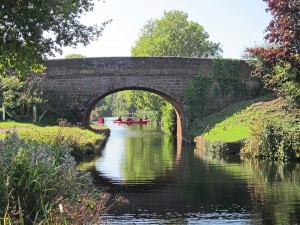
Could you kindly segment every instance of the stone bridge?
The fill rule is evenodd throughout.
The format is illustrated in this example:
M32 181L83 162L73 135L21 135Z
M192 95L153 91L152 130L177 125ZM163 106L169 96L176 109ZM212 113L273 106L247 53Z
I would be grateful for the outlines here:
M89 119L91 111L100 100L106 96L118 91L127 90L140 90L149 91L158 94L172 104L175 109L177 117L177 135L182 137L189 124L184 105L184 90L187 86L190 79L201 72L209 72L212 68L212 60L204 58L157 57L102 57L100 58L85 58L67 59L49 60L44 62L46 69L42 75L44 78L42 82L42 87L45 94L49 94L55 100L56 104L71 115L68 120L75 122L81 122L85 128L89 128ZM241 61L239 81L245 83L247 88L257 87L258 81L251 77L251 68L243 61ZM237 100L229 96L218 96L210 101L207 113L227 105Z

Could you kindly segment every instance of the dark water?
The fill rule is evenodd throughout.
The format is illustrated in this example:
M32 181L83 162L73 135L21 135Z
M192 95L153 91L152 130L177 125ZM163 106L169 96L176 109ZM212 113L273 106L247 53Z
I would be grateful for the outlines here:
M101 215L112 224L269 224L300 224L300 164L254 160L241 161L238 157L221 158L196 150L189 144L163 134L150 124L144 125L134 125L130 126L113 124L108 117L105 124L111 129L111 135L105 147L99 156L90 161L78 163L78 169L91 172L97 185L113 195L119 194L129 199L129 204L113 209L106 215Z

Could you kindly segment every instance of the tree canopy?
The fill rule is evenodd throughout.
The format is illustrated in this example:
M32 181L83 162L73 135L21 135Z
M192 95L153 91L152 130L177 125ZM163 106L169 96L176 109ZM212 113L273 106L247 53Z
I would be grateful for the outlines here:
M257 59L256 68L257 75L263 78L264 83L267 88L275 92L279 96L287 98L300 105L300 25L300 4L299 0L262 0L267 3L266 11L271 13L273 17L266 29L266 33L265 38L271 46L267 47L250 48L246 50L248 52Z
M53 56L55 52L62 53L62 47L71 46L76 46L79 44L88 45L91 41L96 39L101 35L104 28L109 21L106 21L100 24L91 26L85 25L80 22L80 17L86 13L92 11L94 5L93 0L53 0L49 1L33 0L1 0L0 5L0 74L4 75L14 73L22 76L30 71L35 71L41 68L40 64L45 57L49 56Z
M131 56L166 56L189 57L217 57L221 56L222 50L219 43L214 43L209 40L209 35L200 24L192 21L188 21L188 14L177 10L166 12L164 12L164 16L160 19L149 20L146 25L142 28L140 36L131 49Z
M275 65L277 62L282 61L289 62L293 64L296 63L299 65L300 43L300 4L299 0L262 0L267 3L266 11L271 13L273 17L266 29L266 33L265 38L268 42L274 45L268 48L261 47L255 48L250 48L246 50L252 54L252 55L260 58L271 65Z

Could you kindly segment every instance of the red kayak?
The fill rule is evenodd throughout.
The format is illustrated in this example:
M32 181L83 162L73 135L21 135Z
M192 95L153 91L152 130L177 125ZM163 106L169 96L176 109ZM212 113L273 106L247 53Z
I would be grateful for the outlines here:
M140 124L147 124L147 123L152 121L149 120L138 120L140 121L135 121L135 123Z

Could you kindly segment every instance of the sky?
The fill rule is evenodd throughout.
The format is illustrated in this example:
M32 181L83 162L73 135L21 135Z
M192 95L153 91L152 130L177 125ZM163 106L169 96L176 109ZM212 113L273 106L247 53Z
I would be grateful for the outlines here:
M245 48L264 44L265 29L272 18L265 10L267 4L261 0L149 0L106 0L105 3L96 1L94 11L89 13L82 17L83 24L99 24L112 18L112 22L105 28L102 37L85 47L81 45L76 48L63 48L63 55L58 55L57 58L64 58L64 56L75 53L83 55L87 57L107 57L130 56L130 51L135 42L138 38L141 30L148 20L153 19L159 19L163 17L164 11L179 10L188 14L188 20L196 22L203 26L209 35L209 40L215 42L220 42L223 50L222 58L228 58L241 59Z

